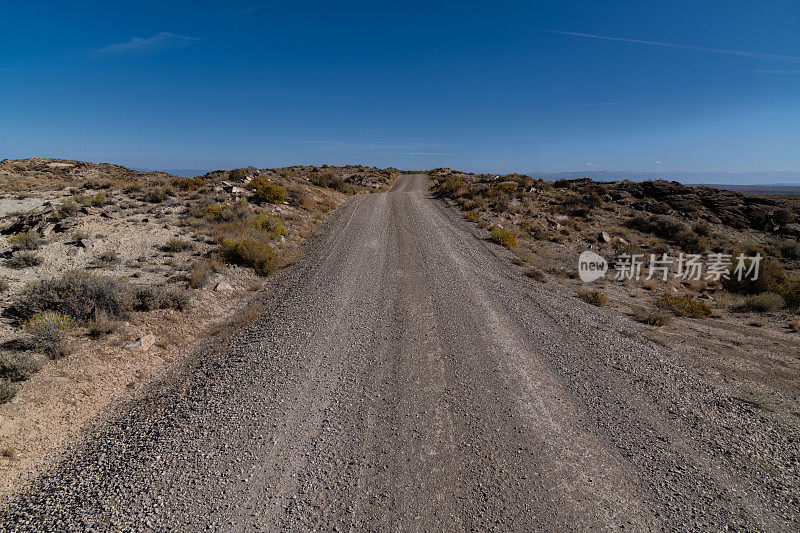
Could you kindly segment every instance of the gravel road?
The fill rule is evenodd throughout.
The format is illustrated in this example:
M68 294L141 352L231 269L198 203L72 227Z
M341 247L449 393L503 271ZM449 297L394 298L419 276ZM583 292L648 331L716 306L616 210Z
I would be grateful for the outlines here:
M638 327L608 311L589 306L555 283L544 284L522 277L505 250L488 242L453 210L428 196L426 177L409 174L391 192L354 197L328 218L301 262L270 281L264 317L224 341L209 345L181 375L153 386L149 393L101 425L26 493L4 507L0 529L27 531L111 530L360 531L497 531L698 530L791 531L798 527L798 426L784 426L750 406L734 401L680 367L665 350L644 340Z

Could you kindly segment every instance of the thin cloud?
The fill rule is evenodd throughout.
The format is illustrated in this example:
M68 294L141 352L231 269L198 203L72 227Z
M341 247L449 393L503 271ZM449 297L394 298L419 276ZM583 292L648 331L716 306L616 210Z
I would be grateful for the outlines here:
M232 13L228 16L232 18L246 15L254 12L259 10L261 6L254 5L249 7L248 7Z
M145 38L139 37L135 37L126 42L112 44L98 49L97 52L103 54L132 53L149 53L186 45L199 40L198 38L180 35L175 34L171 32L161 32L150 37Z
M641 44L664 47L691 50L712 53L738 56L757 59L787 61L800 61L800 56L764 53L740 50L714 48L683 44L635 39L613 37L586 33L550 30L541 30L548 33L603 40Z

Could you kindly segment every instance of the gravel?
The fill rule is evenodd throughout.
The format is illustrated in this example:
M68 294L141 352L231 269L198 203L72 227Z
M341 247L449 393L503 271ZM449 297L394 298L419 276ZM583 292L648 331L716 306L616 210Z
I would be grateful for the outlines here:
M632 529L638 531L734 530L789 531L797 527L800 468L797 424L738 401L681 368L664 348L648 343L636 324L578 300L566 288L529 279L508 263L508 253L428 195L425 176L405 176L391 192L354 197L328 219L300 263L273 278L265 293L266 315L233 335L209 343L185 369L154 385L144 397L121 408L0 514L3 531L278 530L495 530L499 531Z

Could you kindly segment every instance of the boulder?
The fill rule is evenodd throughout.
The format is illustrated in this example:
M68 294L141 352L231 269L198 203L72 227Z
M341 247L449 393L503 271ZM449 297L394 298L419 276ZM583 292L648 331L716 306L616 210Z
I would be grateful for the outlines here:
M224 291L232 291L233 287L226 281L222 280L215 285L214 290L219 292Z
M800 238L800 224L795 223L785 225L781 229L782 233L784 233L795 236L795 237Z
M139 338L133 342L126 345L125 344L125 348L133 350L147 351L155 344L156 340L155 336L151 334L147 334Z
M44 239L48 238L53 232L55 227L55 224L49 223L45 225L40 229L40 233Z
M611 237L607 232L603 231L601 231L597 237L598 241L603 243L607 243L611 242Z

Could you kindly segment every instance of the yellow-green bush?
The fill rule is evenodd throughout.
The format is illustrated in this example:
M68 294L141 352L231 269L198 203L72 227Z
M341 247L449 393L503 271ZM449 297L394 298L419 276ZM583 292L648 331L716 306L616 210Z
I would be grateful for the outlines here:
M14 250L34 250L39 247L40 240L37 233L31 230L27 231L14 234L6 239L10 247Z
M664 297L658 301L657 305L662 309L672 312L675 315L680 317L703 318L711 316L712 310L706 303L688 298L682 297Z
M229 239L227 238L222 240L220 247L220 255L221 259L229 263L252 267L258 275L265 276L274 271L277 266L277 255L274 251L267 243L249 239Z
M199 176L191 178L181 178L175 181L175 185L179 188L185 191L195 191L201 189L207 185L207 181Z
M81 201L81 204L85 206L103 206L106 202L106 198L103 192L99 192L94 195L88 196Z
M491 236L493 241L507 248L511 248L517 246L517 237L513 231L496 227L491 230Z
M495 187L496 190L500 192L511 192L516 190L518 186L517 182L509 181L508 181L497 184Z
M252 227L275 236L288 235L286 227L282 221L268 212L255 212L250 217L249 222Z
M66 335L75 328L76 322L71 316L53 311L47 311L33 316L23 324L22 328L32 341L36 349L55 359L62 357L68 353L66 346Z
M476 211L470 211L465 214L465 217L469 220L475 223L477 223L480 221L480 217Z
M231 207L227 204L214 204L209 206L208 206L203 214L204 217L212 220L219 221L227 220L230 216L231 212Z
M276 204L280 204L288 197L288 193L286 189L280 185L271 182L264 176L258 176L251 181L246 187L254 192L253 199L257 202L264 202Z

